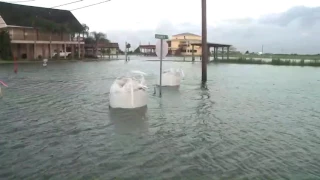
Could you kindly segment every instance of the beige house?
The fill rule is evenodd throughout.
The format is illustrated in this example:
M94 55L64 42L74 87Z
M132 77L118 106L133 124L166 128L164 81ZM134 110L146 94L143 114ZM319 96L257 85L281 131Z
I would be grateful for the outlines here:
M82 32L82 26L70 11L38 7L29 6L0 2L0 31L5 30L9 32L11 40L11 49L14 57L18 59L28 59L47 58L51 58L54 52L71 52L71 57L77 57L84 56L84 42L79 35L76 38L74 34Z
M100 56L105 55L109 55L113 56L114 55L118 56L119 52L119 45L118 43L104 42L100 42L100 43L96 45L96 44L89 43L85 44L85 54L89 57ZM94 51L97 51L97 54L95 54L96 52ZM104 51L105 53L102 52Z
M182 34L173 35L171 39L167 41L169 46L169 54L174 55L180 55L187 56L192 55L192 48L191 44L201 43L201 36L195 34L189 33L180 33ZM193 51L195 56L199 56L202 54L202 50L201 46L194 46L194 47Z

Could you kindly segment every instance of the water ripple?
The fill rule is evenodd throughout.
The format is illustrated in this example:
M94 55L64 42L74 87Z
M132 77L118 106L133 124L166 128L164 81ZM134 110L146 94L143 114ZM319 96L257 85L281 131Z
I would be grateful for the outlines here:
M164 89L162 98L153 95L153 90L149 91L150 97L148 107L137 111L113 111L109 109L109 89L115 77L128 70L145 68L147 75L146 79L151 86L158 75L158 63L153 62L135 61L125 64L121 61L103 62L57 63L51 62L47 68L43 68L39 65L21 65L22 70L16 75L12 74L12 68L5 65L0 67L0 79L5 80L9 87L3 89L4 97L0 99L0 179L320 179L320 120L320 96L317 90L320 86L318 78L320 74L317 68L282 67L243 65L208 65L208 90L200 87L201 64L197 63L164 63L165 67L182 66L186 75L185 79L179 89ZM250 67L250 71L244 70Z

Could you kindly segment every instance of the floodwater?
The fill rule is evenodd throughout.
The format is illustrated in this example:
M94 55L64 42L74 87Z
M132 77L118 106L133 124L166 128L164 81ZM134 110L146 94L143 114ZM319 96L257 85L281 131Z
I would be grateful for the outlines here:
M201 63L164 62L164 67L182 67L186 76L179 89L164 89L162 98L153 95L153 85L159 72L159 62L133 60L128 63L120 61L54 63L49 61L47 67L42 67L42 63L36 64L20 64L18 74L13 74L13 64L0 65L0 79L8 84L9 88L2 87L3 96L0 100L0 179L83 179L87 180L94 179L202 179L320 179L320 69L311 67L295 67L256 65L209 64L207 90L200 87L201 73ZM136 111L110 111L108 94L110 86L115 78L129 70L140 70L148 73L146 78L149 84L149 102L147 108Z

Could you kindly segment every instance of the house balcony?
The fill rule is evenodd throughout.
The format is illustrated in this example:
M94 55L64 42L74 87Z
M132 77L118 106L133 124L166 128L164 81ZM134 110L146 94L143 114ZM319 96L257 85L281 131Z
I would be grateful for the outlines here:
M21 29L9 29L9 32L11 40L13 43L17 41L17 42L26 41L31 42L29 41L50 42L50 41L54 43L55 42L74 42L74 43L78 42L78 38L71 38L71 34L65 33L52 33L52 34L48 32L38 31L34 29L23 29L19 28ZM79 42L83 42L83 38L79 38Z

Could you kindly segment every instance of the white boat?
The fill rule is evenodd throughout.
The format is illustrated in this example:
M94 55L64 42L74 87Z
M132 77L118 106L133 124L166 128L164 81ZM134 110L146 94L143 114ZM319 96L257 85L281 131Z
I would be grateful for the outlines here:
M111 86L110 91L110 107L113 108L131 109L138 108L145 106L147 106L148 98L147 88L145 80L143 75L145 74L145 73L137 71L132 71L132 72L131 76L130 74L126 75L128 76L118 77Z
M180 86L181 81L184 77L184 71L183 73L182 69L175 69L171 68L171 69L163 71L162 74L162 86ZM158 82L158 85L160 85L160 79Z

